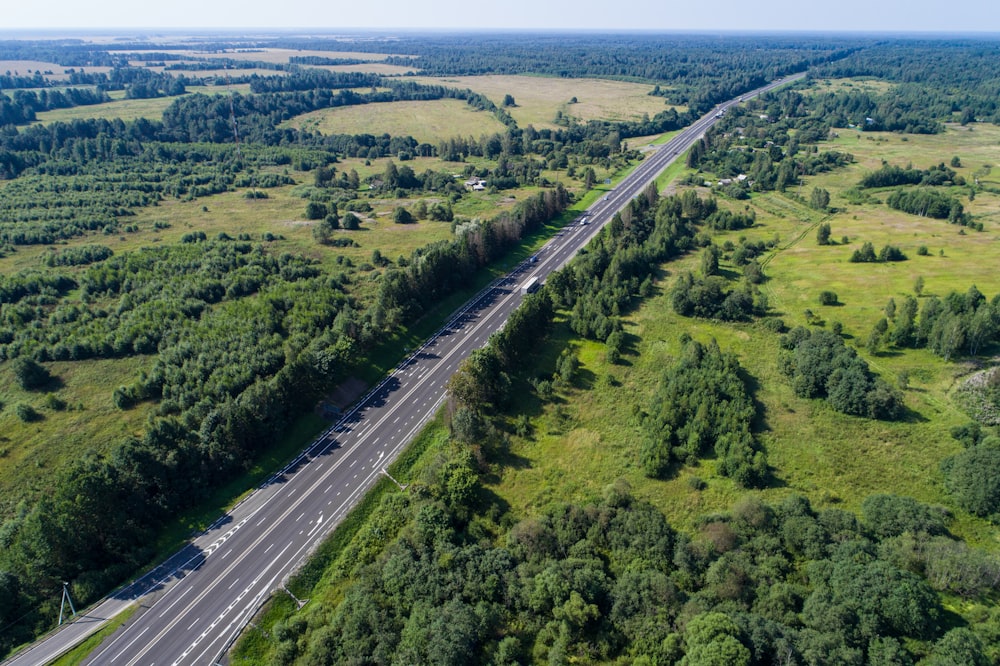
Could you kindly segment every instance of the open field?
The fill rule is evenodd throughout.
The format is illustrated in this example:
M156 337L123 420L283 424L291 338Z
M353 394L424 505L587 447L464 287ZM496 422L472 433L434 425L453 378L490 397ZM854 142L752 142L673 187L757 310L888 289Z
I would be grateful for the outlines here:
M5 73L9 72L14 75L26 76L40 70L46 78L52 80L64 80L70 77L65 71L72 68L55 63L29 60L0 60L0 72ZM85 71L93 73L107 73L111 71L111 67L87 67ZM51 71L53 74L44 74Z
M177 97L164 97L144 99L124 99L124 91L113 91L110 96L117 99L102 104L79 106L36 113L37 122L44 124L85 119L120 119L124 121L130 121L142 118L153 120L160 120L164 110L175 101ZM226 86L187 86L189 94L206 94L210 95L229 94ZM231 86L232 91L244 94L249 93L249 84Z
M639 120L646 114L653 115L668 108L662 98L648 95L651 89L650 85L597 79L564 79L544 77L502 75L490 76L437 78L416 78L420 82L451 87L466 88L484 94L499 105L508 93L515 98L517 106L507 109L522 128L530 124L536 127L557 127L554 122L558 113L584 121L595 119L612 120ZM578 103L569 103L574 96Z
M818 79L813 81L812 89L820 93L850 91L855 91L879 94L884 93L894 88L895 84L882 80L871 78L851 78L849 79Z
M455 136L472 137L503 131L505 127L492 114L474 110L462 100L450 99L427 101L407 101L372 104L324 109L301 115L286 122L289 126L317 131L327 134L377 134L386 133L397 136L411 135L419 141L433 143Z
M334 72L354 72L369 73L384 76L400 76L418 72L417 68L413 67L407 67L379 62L371 62L349 65L325 65L317 66L316 68Z
M136 357L127 359L95 360L84 362L56 362L51 364L52 373L60 378L62 385L51 389L55 396L66 404L63 410L47 406L44 392L27 392L18 387L8 363L0 371L0 433L0 493L5 514L15 504L14 498L32 497L36 491L45 487L49 475L55 473L69 461L78 459L89 451L104 452L124 437L141 432L145 428L148 406L123 412L115 407L111 399L111 392L115 387L131 382L139 371L152 365L151 357ZM15 406L21 403L29 404L43 416L42 420L23 424L15 414Z
M306 57L310 56L371 61L381 61L387 58L388 54L369 53L363 52L310 50L271 48L243 50L229 50L221 52L204 52L196 50L178 51L177 54L206 59L221 59L264 62L280 64L288 64L291 57Z
M634 352L623 365L609 365L602 344L580 340L563 328L541 354L535 374L540 377L553 371L557 354L566 344L578 351L582 364L581 378L563 401L542 405L527 397L519 407L534 417L535 438L517 441L511 454L522 463L506 470L492 488L523 517L556 499L570 501L596 496L619 476L628 480L636 494L660 506L674 526L690 529L698 515L725 510L745 492L715 472L714 459L681 469L667 482L644 478L637 460L642 435L634 410L647 402L664 367L673 360L685 332L704 342L716 338L724 351L733 351L755 381L765 427L762 436L776 480L760 494L772 502L794 492L809 496L816 506L840 506L855 511L869 493L889 492L912 496L926 502L951 505L938 468L941 459L962 449L948 434L949 428L969 421L949 396L971 366L945 362L926 350L906 350L870 356L863 344L888 299L910 293L917 275L926 278L925 296L965 290L973 283L989 297L1000 292L1000 273L989 268L1000 264L1000 225L987 222L985 232L959 234L959 228L944 221L908 216L881 205L851 206L837 196L841 189L854 184L884 156L891 162L906 157L922 168L961 155L964 175L1000 158L1000 128L977 125L973 132L952 128L944 136L883 136L886 141L840 138L859 160L854 166L808 180L800 189L806 196L814 185L829 188L835 204L848 209L829 217L835 239L848 234L850 245L817 246L814 228L824 216L779 193L756 194L751 204L759 222L753 229L716 235L717 244L744 235L752 239L780 238L779 248L767 262L765 290L775 311L791 326L806 324L804 310L810 309L829 323L841 321L849 341L891 385L904 370L910 375L905 397L911 417L893 424L840 415L821 402L798 399L778 366L778 336L754 324L727 324L680 317L670 308L668 290L681 270L698 270L696 255L668 264L658 284L660 292L624 319ZM847 257L865 239L878 247L890 242L902 248L910 260L893 264L851 264ZM958 511L951 531L981 546L1000 550L1000 536L985 522ZM1000 208L1000 196L981 192L970 207L978 219L992 220ZM823 288L837 292L842 307L820 307L817 296ZM706 480L707 488L695 491L689 482L693 475ZM916 256L918 245L928 245L931 256ZM742 209L744 201L722 204Z

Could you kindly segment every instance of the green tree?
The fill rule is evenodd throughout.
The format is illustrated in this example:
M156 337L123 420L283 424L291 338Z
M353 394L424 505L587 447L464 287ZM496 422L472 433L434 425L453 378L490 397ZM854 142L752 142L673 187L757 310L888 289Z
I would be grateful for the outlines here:
M305 215L308 220L320 220L326 217L328 210L324 203L315 201L310 201L306 207Z
M942 463L942 470L945 475L945 485L962 508L978 516L987 517L996 513L1000 507L1000 450L987 446L974 446L946 459Z
M414 219L412 215L406 208L399 206L393 211L393 221L397 224L409 224L414 222Z
M830 245L831 229L831 225L826 222L819 224L817 231L817 243L820 245Z
M702 276L707 277L717 275L719 271L719 260L721 252L718 246L713 244L708 246L702 251L700 267Z
M34 390L44 388L52 382L52 376L46 368L31 358L21 356L15 359L12 363L12 369L16 380L19 386L25 390Z
M684 666L748 666L751 662L751 651L739 640L740 632L739 628L733 620L723 613L713 612L697 616L689 622L684 633L685 655L679 665Z
M921 662L921 666L956 666L960 664L964 666L988 666L992 663L985 653L983 644L979 637L969 629L963 627L953 629L944 635L934 646L931 656L927 659Z
M820 211L826 211L830 202L830 195L828 191L822 188L814 187L810 196L810 207Z

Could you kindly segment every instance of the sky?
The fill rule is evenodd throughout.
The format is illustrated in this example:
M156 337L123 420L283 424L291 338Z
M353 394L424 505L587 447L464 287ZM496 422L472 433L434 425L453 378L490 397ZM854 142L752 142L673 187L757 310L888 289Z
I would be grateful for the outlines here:
M1000 0L967 0L958 4L942 3L938 0L833 0L821 3L808 0L769 0L760 3L741 0L505 0L490 2L463 0L300 0L293 2L278 0L174 0L47 0L39 5L23 0L9 0L0 18L0 30L43 29L145 28L150 29L188 28L346 30L354 28L377 29L470 29L536 30L779 31L1000 32Z

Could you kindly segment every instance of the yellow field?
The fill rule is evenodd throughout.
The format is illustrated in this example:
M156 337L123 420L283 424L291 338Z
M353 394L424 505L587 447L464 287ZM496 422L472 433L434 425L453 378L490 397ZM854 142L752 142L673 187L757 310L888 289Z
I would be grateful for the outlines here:
M287 126L318 131L327 134L355 134L366 133L380 135L385 132L395 136L411 135L419 141L433 143L455 136L474 136L502 131L505 127L490 113L475 111L463 101L451 99L429 101L409 101L373 104L325 109L305 114L288 121Z
M650 85L595 79L566 79L542 77L504 75L492 76L441 78L415 78L419 82L458 88L467 88L485 95L499 105L508 93L515 98L517 106L508 110L522 128L530 124L537 128L556 127L554 122L557 112L584 121L595 119L610 120L638 120L645 114L653 115L668 108L663 98L647 95L652 89ZM574 96L578 103L569 103Z
M340 65L318 66L317 69L324 69L333 72L353 72L370 73L385 76L400 76L410 73L414 73L418 70L413 67L406 67L378 62L371 62L362 64L348 65Z
M71 68L54 63L41 61L21 60L0 60L0 72L5 73L9 72L13 75L29 76L29 71L32 75L36 71L46 72L51 71L52 75L45 75L46 78L53 80L64 80L70 77L64 71ZM86 71L90 73L105 73L109 72L111 68L107 67L86 67Z

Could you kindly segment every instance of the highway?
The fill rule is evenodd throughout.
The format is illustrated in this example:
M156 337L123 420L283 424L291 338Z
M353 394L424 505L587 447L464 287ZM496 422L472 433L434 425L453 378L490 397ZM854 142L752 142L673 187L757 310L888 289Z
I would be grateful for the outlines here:
M227 649L265 601L382 476L386 468L435 413L444 400L446 383L463 359L486 343L523 299L519 286L532 276L541 280L567 262L624 206L695 141L733 104L804 76L795 75L721 105L648 155L628 177L586 212L588 223L572 222L559 232L533 257L477 294L442 327L288 466L269 479L232 510L163 564L3 664L11 666L40 666L52 660L136 602L140 609L83 663L105 666L162 666L221 664Z

